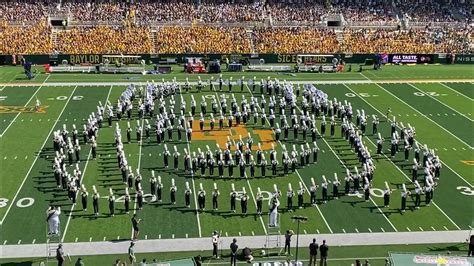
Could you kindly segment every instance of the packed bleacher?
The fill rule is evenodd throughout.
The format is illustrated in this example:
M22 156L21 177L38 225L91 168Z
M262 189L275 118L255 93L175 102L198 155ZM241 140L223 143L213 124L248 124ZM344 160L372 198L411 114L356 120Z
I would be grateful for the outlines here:
M42 54L56 51L60 53L256 53L324 53L345 52L362 53L385 52L423 53L446 52L472 52L470 19L471 9L467 0L454 0L448 5L435 0L397 0L392 4L387 1L375 0L354 1L350 0L299 0L295 1L269 0L263 2L208 0L197 5L195 1L137 1L132 4L120 2L102 2L68 1L60 5L54 1L44 1L22 0L0 5L0 28L2 35L0 46L0 53L25 53ZM341 15L347 23L337 30L319 27L329 13ZM65 13L69 20L67 27L52 27L46 21L46 17ZM437 22L454 22L458 23L456 28L445 25L434 27ZM423 23L420 27L410 28L409 24ZM391 22L392 28L379 28Z

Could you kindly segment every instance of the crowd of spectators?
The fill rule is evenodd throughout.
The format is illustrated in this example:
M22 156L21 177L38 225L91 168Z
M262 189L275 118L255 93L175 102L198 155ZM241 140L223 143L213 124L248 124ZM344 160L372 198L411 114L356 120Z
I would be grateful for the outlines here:
M51 52L53 48L53 45L50 36L51 30L46 20L38 21L37 24L29 26L27 31L25 31L25 27L8 25L6 21L0 21L0 55L5 54L47 54Z
M149 29L145 27L123 27L97 26L95 27L79 27L64 31L59 32L57 36L57 45L55 48L59 53L74 54L117 54L121 53L125 54L148 53L152 52L152 42L150 38Z
M328 11L323 4L316 2L308 3L302 2L304 3L292 3L290 4L284 3L266 4L265 9L266 14L270 15L273 21L284 22L302 22L308 24L312 23L315 24L321 21L322 18Z
M407 18L412 22L455 22L453 21L469 22L471 19L472 6L469 0L454 0L450 1L438 0L419 0L415 1L409 0L397 0L396 4L403 16Z
M460 53L470 51L469 42L469 30L439 29L435 31L421 30L411 30L407 31L395 30L386 30L382 29L370 30L366 29L358 30L345 29L344 34L344 40L341 46L342 52L359 53L378 53L382 52L391 53L418 53L422 54L439 53Z
M333 53L338 51L338 42L335 33L331 30L311 28L294 27L296 28L271 28L256 30L255 33L255 44L256 52L261 53Z
M365 24L384 24L388 22L396 22L397 18L396 14L393 9L389 1L375 1L371 0L358 2L346 1L341 0L340 3L334 5L338 11L338 13L341 13L346 21L353 22L365 22Z
M174 26L172 27L163 27L158 30L156 34L156 48L155 52L160 53L251 53L251 47L250 40L244 28L234 27L230 28L206 26L202 25L203 26L185 27Z

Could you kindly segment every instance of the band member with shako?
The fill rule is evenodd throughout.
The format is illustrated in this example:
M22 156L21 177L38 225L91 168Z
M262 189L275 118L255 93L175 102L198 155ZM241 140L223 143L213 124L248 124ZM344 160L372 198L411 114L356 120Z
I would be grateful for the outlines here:
M230 202L230 206L231 212L235 213L236 205L237 192L235 190L235 186L233 182L231 185Z
M420 208L421 198L421 194L423 194L422 189L418 182L419 181L415 181L414 183L415 187L415 209L419 209Z
M174 147L174 151L173 155L174 159L174 167L175 171L178 171L179 158L180 154L175 144Z
M150 125L148 120L145 120L146 125L145 126L145 136L148 142L150 141L150 135L151 125Z
M325 135L326 125L326 120L324 114L322 117L321 128L321 132L320 130L321 136L323 136Z
M358 194L359 193L360 185L361 178L362 178L360 174L359 173L357 166L354 166L354 172L355 172L353 176L354 186L353 191L354 189L354 193Z
M84 185L85 184L82 184L81 189L81 200L83 211L87 211L88 193Z
M315 183L314 178L311 178L311 185L309 191L310 189L310 203L312 206L316 206L316 192L318 187L319 186Z
M299 188L297 192L298 203L298 207L299 209L303 208L304 196L305 190L303 186L303 183L301 182L299 182Z
M350 193L351 187L351 183L353 180L351 172L346 168L345 185L345 193L346 195Z
M293 200L294 192L293 192L291 183L288 184L287 199L287 209L289 212L293 212Z
M144 197L143 189L142 188L140 183L137 191L136 194L136 199L139 211L140 209L141 211L143 207Z
M335 127L336 123L334 119L334 116L331 116L330 127L330 136L333 137L334 137L335 131Z
M420 166L417 161L415 157L413 160L412 171L412 182L415 182L417 180L418 174L418 169Z
M257 215L261 215L262 214L263 198L263 197L260 187L258 187L257 190L256 199L257 211Z
M127 187L125 188L124 203L125 213L128 214L129 214L130 206L130 197L129 192Z
M157 180L155 176L154 170L151 171L150 186L150 193L152 196L152 201L156 201Z
M365 201L368 202L370 198L370 183L366 176L364 179L365 180L364 187L364 191Z
M164 144L163 159L164 167L167 168L169 163L168 159L170 155L170 153L168 149L166 144Z
M113 218L115 211L115 196L114 196L112 188L110 188L109 191L108 204L110 216L112 216Z
M79 144L79 141L76 137L74 148L76 160L76 162L80 162L80 152L81 148Z
M272 227L278 227L278 208L280 204L279 199L278 201L279 194L276 185L274 185L275 190L276 192L273 196L270 202L270 213L269 226Z
M384 137L383 139L380 133L378 133L377 144L377 154L382 154L383 145L384 141Z
M131 131L132 131L130 126L130 122L128 120L127 125L127 133L126 131L127 139L127 143L130 143L131 141Z
M229 177L231 177L232 179L233 176L234 162L231 158L228 163L228 171Z
M199 211L203 211L205 210L206 194L205 189L204 191L202 183L199 184L198 199Z
M190 197L192 193L191 188L190 190L189 182L186 182L185 185L185 189L184 193L185 199L185 204L186 208L190 208Z
M135 121L137 122L136 131L136 138L138 143L140 143L142 134L142 127L140 125L140 120Z
M313 154L313 163L317 163L318 159L318 154L319 148L315 140L314 143L313 141L314 146L312 150Z
M402 184L401 202L401 211L402 213L405 212L406 208L406 202L407 198L411 193L411 192L407 190L405 184Z
M434 186L428 181L427 181L424 188L425 196L425 202L426 206L430 206L431 201L432 199L432 195L434 188Z
M95 185L93 185L93 201L93 205L94 215L97 217L99 213L99 202L100 196L96 189Z
M326 179L325 175L322 176L323 182L321 183L322 191L322 200L324 204L327 203L328 199L328 183Z
M250 177L253 177L251 178L255 177L255 168L256 164L254 160L253 161L253 157L251 154L250 159L251 157L250 166Z
M174 178L171 179L170 195L170 199L172 204L175 205L176 203L176 197L177 187L176 187Z
M218 210L218 198L220 194L219 189L218 191L217 185L218 184L214 183L214 188L212 192L212 202L213 210L216 211Z
M266 162L264 154L262 154L261 157L260 167L261 171L261 176L264 177L266 176L266 168L267 162Z
M241 203L241 207L242 215L245 216L247 215L248 198L248 196L245 187L242 188L243 193L240 199Z
M396 118L394 115L392 120L391 127L391 134L389 135L393 135L396 131L397 124L396 122Z
M91 149L92 149L91 151L93 160L96 160L97 156L97 144L94 136L92 136L91 139Z
M386 187L384 191L383 190L384 196L384 207L387 208L389 207L390 201L390 195L392 192L392 191L389 186L387 182L385 182L385 187Z
M192 128L191 126L187 128L186 131L187 140L190 144L192 140Z
M340 181L338 179L337 173L334 173L334 181L332 182L333 184L333 197L334 199L338 199L339 194L339 190L338 188L340 184Z

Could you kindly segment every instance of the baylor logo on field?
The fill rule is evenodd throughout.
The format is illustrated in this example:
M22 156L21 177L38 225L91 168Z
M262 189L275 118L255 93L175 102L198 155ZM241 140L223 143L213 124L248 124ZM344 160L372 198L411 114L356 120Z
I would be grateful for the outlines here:
M41 106L37 111L34 106L0 106L0 113L21 113L19 112L31 113L35 112L42 113L46 113L46 111L45 109L49 106Z

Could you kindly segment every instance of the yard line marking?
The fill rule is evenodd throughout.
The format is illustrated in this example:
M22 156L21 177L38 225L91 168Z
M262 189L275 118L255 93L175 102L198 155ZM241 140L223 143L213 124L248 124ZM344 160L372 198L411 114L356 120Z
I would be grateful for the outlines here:
M3 132L0 134L0 138L4 137L3 136L7 131L13 123L21 113L22 112L18 112L14 118L10 122ZM31 102L38 92L43 86L42 84L34 93L27 102L24 106L25 107Z
M26 180L34 166L39 156L36 156L31 166L23 179L23 180L19 188L15 194L12 201L10 202L16 202L16 200L20 191L24 185L26 181ZM50 135L51 135L56 126L57 122L55 122L55 123L51 129L37 154L40 154L46 144L50 139ZM64 106L59 115L60 118L69 103L69 102L77 88L77 86L76 85ZM10 204L1 221L0 220L0 225L2 225L9 212L11 208L14 204Z
M32 244L35 244L36 240L37 239L33 239Z
M142 135L141 133L139 145L139 149L138 160L137 169L140 169L140 173L142 173L140 167L141 169L142 146L143 148L144 138L143 134ZM135 215L137 211L137 200L136 193L135 193L133 213ZM145 117L146 116L143 116L140 122L140 129L142 133L143 133L144 121ZM133 226L131 229L131 239L133 239L134 233ZM147 98L146 91L144 96L143 94L143 98ZM130 158L130 153L129 156Z
M90 237L89 240L90 243L92 241L92 237Z
M6 239L3 243L4 246L7 242L7 241Z
M342 229L343 233L346 233L345 229Z
M191 169L191 174L193 190L193 194L195 206L195 211L198 227L199 238L200 237L202 237L201 226L200 222L200 218L198 209L198 205L197 201L195 185L194 174L194 173ZM188 152L191 153L191 151L189 141L187 136L185 133L186 145L187 143ZM178 86L179 90L180 98L181 102L183 100L183 96L181 93L181 86ZM186 132L188 127L187 122L186 120L185 122L185 132ZM191 165L191 159L190 161L190 167ZM192 169L192 167L189 168Z
M120 238L120 236L117 236L117 240L121 239Z
M433 231L437 231L436 230L432 225L431 228Z
M359 231L356 227L355 230L358 234L359 232Z
M317 230L316 230L319 235L320 233L319 229L318 228Z
M78 237L76 237L74 242L77 242L78 241Z
M370 79L361 72L359 72L359 74L369 81L371 81L371 79ZM371 73L370 71L369 73Z
M161 239L161 234L159 234L158 238Z
M145 240L147 240L147 235L145 235ZM105 241L105 236L104 239Z
M469 225L469 228L472 229L473 229L473 227Z
M381 231L384 232L385 232L384 228L381 227Z
M472 187L474 187L474 186L455 171L448 165L441 160L440 160L446 167L454 173L467 184ZM367 104L380 114L384 117L384 113L381 112L365 99L365 98L358 96L361 99ZM353 90L348 86L344 84L351 92L355 93L355 91ZM417 141L419 144L423 144L421 142ZM400 130L400 128L397 124L397 128L399 128ZM416 109L412 108L413 109L416 111L417 111ZM373 145L375 145L374 143ZM370 141L370 138L369 139ZM472 147L471 148L472 150ZM410 180L411 182L411 179Z
M18 240L18 244L17 242L18 245L21 244L22 240Z
M252 236L256 235L255 234L254 231L251 231Z
M446 104L434 97L429 94L426 94L428 97L438 102L446 107L450 109L456 113L459 114L465 118L472 122L474 122L474 120L461 113L450 106ZM419 88L414 85L410 83L406 83L409 85L420 92L424 93L425 92L419 89ZM454 112L453 115L455 115Z
M462 140L458 137L445 128L440 125L436 122L429 118L418 110L404 101L380 85L376 83L375 83L378 87L385 91L389 94L393 96L395 98L420 114L425 117L432 122L452 136L467 146L472 149L474 149L474 147L470 146L469 144ZM346 84L345 86L347 86Z
M420 225L419 229L422 231L424 231L422 227Z
M238 232L239 236L243 236L242 235L240 231Z
M67 233L68 228L72 215L72 214L77 203L71 206L71 209L69 214L68 217L61 241L62 242L64 242L65 237ZM85 171L86 173L87 169L92 153L92 147L90 147L89 153L81 175L80 184L82 184L85 176ZM110 88L106 99L104 108L107 107L107 103L110 96L111 91L112 89L112 85ZM78 197L80 193L76 193L76 198Z
M225 232L226 237L228 237L228 232Z
M186 238L188 238L188 234L186 232L185 237Z
M333 233L333 231L329 224L325 218L319 207L319 206L316 205L317 210L318 212L321 216L325 224L331 233ZM310 194L309 190L306 184L299 173L297 169L296 171L295 171L303 185L307 193ZM252 96L252 97L254 96L248 85L246 84L245 86ZM265 118L266 121L269 125L270 123L268 119L268 118ZM323 139L326 143L328 147L330 147L325 139L323 137ZM283 146L280 140L278 142L282 148ZM262 108L258 105L257 104L257 108L261 109ZM301 111L299 107L297 105L297 108ZM319 133L317 129L318 135ZM323 149L323 153L325 152ZM216 94L217 96L217 93ZM273 129L272 130L273 132Z
M448 231L448 228L445 226L442 227L447 231Z
M106 237L104 235L103 241L107 240L106 239Z
M49 243L50 241L49 237L46 241L46 243Z
M411 229L408 227L405 228L410 232L411 232Z
M439 84L447 88L455 93L468 99L472 101L474 101L474 99L472 99L469 97L458 91L457 91L454 89L440 82Z
M172 233L172 239L176 238L175 237L174 233L173 235Z

